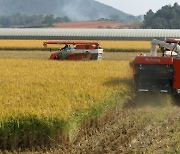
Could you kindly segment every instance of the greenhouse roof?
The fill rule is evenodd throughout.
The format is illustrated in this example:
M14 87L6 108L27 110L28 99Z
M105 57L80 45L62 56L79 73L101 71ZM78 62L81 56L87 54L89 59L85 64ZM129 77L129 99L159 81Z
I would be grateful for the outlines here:
M47 28L0 28L0 39L31 39L52 40L150 40L154 38L162 39L171 37L172 38L180 38L180 30L178 29L126 29L67 29Z

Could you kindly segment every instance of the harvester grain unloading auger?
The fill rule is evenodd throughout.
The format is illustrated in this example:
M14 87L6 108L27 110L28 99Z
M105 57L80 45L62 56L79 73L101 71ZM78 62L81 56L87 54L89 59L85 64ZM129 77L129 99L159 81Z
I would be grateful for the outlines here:
M79 41L73 42L75 41L46 41L43 43L44 47L47 47L48 44L61 44L65 45L64 47L59 49L59 51L52 53L49 59L54 60L100 60L102 59L103 49L100 48L99 43L95 42Z
M153 39L151 43L152 43L150 54L149 56L144 54L137 56L133 62L133 69L134 79L137 91L148 91L155 92L157 91L166 93L170 92L177 96L180 96L180 39L166 39L165 41L161 41ZM156 45L157 47L157 44L160 48L162 53L157 53Z

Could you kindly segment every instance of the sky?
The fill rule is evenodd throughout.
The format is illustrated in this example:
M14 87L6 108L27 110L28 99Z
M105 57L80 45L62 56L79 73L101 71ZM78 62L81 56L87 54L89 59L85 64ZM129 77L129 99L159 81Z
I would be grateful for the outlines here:
M126 13L131 14L136 16L140 15L144 15L148 11L151 9L155 12L159 9L161 9L162 6L167 5L173 5L176 1L180 6L180 0L95 0L100 2L114 7Z

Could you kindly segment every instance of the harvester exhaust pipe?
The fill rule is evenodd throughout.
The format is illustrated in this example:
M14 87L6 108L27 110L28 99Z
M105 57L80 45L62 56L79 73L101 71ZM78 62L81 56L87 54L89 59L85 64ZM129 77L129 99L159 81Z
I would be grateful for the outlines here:
M177 57L180 58L180 46L178 44L176 47L178 52L177 53Z
M151 47L150 56L156 57L157 55L157 50L156 45L157 45L156 41L158 40L154 39L151 41Z

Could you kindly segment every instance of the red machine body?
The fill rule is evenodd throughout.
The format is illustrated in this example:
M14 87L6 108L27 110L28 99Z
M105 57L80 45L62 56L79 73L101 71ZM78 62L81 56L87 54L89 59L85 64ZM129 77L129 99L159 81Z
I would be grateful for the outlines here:
M138 56L136 57L134 62L136 63L134 64L155 64L162 65L167 64L172 65L173 61L173 58L171 57L158 57L144 56L146 57L142 56Z
M89 53L74 53L76 54L69 53L66 58L66 60L90 60L91 58L91 54Z
M178 95L180 95L180 47L179 45L180 39L166 39L168 40L164 41L153 40L152 45L151 52L150 56L143 55L137 56L133 62L133 68L134 80L138 91L153 91L168 92L172 92ZM159 45L160 48L162 52L162 55L155 56L157 55L156 50L156 48L154 48L154 45ZM172 54L175 50L176 54ZM171 53L169 54L166 53Z
M180 89L180 58L178 59L174 59L173 61L174 75L173 85L173 89Z
M51 54L49 58L50 60L54 60L58 55L58 52L54 52L56 53Z
M49 59L54 60L98 60L102 59L103 49L100 48L99 43L95 42L79 41L73 42L75 41L46 41L43 43L44 47L47 47L48 44L63 44L66 46L60 49L59 50L59 51L52 54L51 55Z

